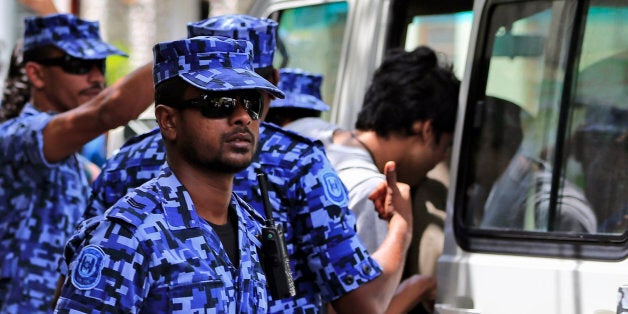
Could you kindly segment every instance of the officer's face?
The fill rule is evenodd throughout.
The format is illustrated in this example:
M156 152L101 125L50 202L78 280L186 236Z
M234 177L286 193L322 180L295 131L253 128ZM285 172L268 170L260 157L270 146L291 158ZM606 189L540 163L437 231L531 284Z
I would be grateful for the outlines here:
M177 146L183 157L188 163L200 168L216 172L235 173L245 169L251 162L255 152L259 131L259 121L251 108L247 111L242 104L249 98L253 103L256 98L260 100L261 96L257 91L254 96L249 93L245 100L239 97L248 93L231 93L222 95L212 93L211 96L224 96L232 99L238 103L228 115L218 114L214 111L203 111L204 109L198 107L194 108L190 107L179 110L181 124L177 128ZM185 100L199 98L202 91L189 87L184 96Z
M71 58L61 51L57 50L49 56L48 56L41 62L28 62L33 65L38 69L37 90L43 92L43 97L41 101L45 102L44 106L38 105L48 110L52 110L62 112L75 108L91 100L104 89L104 60L83 60ZM53 62L43 62L45 61L55 61Z

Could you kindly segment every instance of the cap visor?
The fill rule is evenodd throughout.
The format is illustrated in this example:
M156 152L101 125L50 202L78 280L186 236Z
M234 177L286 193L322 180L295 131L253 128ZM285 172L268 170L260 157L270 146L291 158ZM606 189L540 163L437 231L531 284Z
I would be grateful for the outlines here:
M253 71L242 69L236 69L223 68L219 69L213 69L183 73L180 73L179 76L199 89L211 91L227 91L247 89L260 89L269 93L278 98L285 98L284 93L274 85Z
M112 55L118 55L128 57L127 54L111 45L101 41L90 39L92 40L82 39L81 40L63 41L56 42L56 46L71 56L82 59L103 59Z

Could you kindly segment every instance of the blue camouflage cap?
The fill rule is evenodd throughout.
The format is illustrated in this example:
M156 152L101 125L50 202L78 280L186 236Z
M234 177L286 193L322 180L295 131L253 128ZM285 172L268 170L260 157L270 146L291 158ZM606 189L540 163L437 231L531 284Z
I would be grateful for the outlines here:
M270 108L288 107L310 109L320 111L327 111L331 108L321 100L321 94L320 89L323 77L322 75L313 73L306 72L300 69L292 68L283 68L279 70L280 74L280 81L278 87L286 93L286 98L273 100L270 105Z
M94 21L87 21L70 14L51 14L53 15L25 17L25 27L23 45L23 49L25 52L35 48L52 45L62 50L67 54L73 57L83 59L103 59L111 55L116 55L127 56L125 53L111 45L102 41L99 32L99 23Z
M284 93L274 85L255 73L251 65L252 55L252 44L247 41L218 36L199 36L192 38L156 44L153 49L154 55L153 77L155 86L164 81L174 77L179 77L199 89L211 91L226 91L248 89L259 89L268 92L276 97L284 98Z
M252 64L254 68L260 68L272 66L273 59L276 46L276 32L278 24L274 20L239 14L232 14L213 17L196 22L191 22L187 24L188 32L188 37L201 36L223 36L236 39L252 41L254 52L253 60Z

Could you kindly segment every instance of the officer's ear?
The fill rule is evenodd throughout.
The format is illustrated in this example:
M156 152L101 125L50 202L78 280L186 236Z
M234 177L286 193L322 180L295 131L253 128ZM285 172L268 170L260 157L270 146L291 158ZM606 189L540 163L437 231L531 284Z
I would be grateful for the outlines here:
M170 106L160 104L155 107L155 113L156 121L158 124L163 138L166 140L172 141L176 139L177 134L177 130L178 116L179 110Z
M270 81L273 85L278 86L278 84L280 80L280 76L279 71L275 68L273 68L273 72L271 76L271 81Z
M43 71L43 66L35 62L29 61L24 64L25 73L31 85L37 89L41 89L46 85L44 80L45 74Z

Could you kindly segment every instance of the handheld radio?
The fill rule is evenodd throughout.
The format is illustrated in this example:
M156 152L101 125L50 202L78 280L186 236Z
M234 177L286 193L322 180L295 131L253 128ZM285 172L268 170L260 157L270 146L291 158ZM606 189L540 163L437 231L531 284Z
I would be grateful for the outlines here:
M289 264L284 235L281 224L275 225L272 213L272 208L269 200L266 176L261 170L256 170L258 182L259 183L264 206L264 211L266 215L265 225L262 228L262 235L261 239L262 249L260 253L262 261L262 265L266 275L270 293L273 299L276 300L296 295L295 287Z

